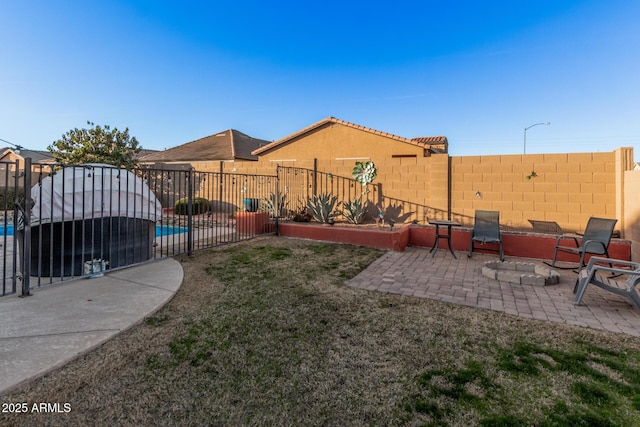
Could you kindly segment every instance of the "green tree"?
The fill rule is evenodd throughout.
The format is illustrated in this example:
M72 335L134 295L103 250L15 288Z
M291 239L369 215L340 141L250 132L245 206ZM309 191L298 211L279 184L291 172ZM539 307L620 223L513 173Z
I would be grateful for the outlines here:
M109 125L100 126L88 121L89 129L79 129L75 128L62 135L62 138L52 143L48 148L57 162L67 165L73 165L87 163L103 163L126 168L137 166L137 155L142 150L135 137L130 137L128 128L121 132L116 128L111 129Z

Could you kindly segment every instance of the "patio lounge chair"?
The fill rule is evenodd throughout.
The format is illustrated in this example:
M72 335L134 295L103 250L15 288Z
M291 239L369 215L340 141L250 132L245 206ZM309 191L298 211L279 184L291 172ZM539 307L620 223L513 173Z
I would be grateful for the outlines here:
M640 296L636 288L640 285L640 263L597 257L592 257L589 261L586 269L583 269L580 275L578 287L574 302L575 305L579 305L588 286L593 285L597 286L605 290L624 297L640 311ZM604 263L611 265L615 264L616 267L601 265ZM627 276L626 280L617 279L622 276Z
M475 247L475 243L483 244L498 244L499 257L502 262L504 260L503 251L502 234L499 227L499 211L475 210L475 222L473 230L471 231L470 244L470 251L467 257L471 257Z
M579 256L579 263L577 267L579 272L585 265L585 257L587 254L598 255L604 255L609 258L608 248L617 219L611 219L591 217L583 234L564 234L557 237L554 251L553 260L547 264L555 268L566 269L572 269L576 268L575 266L567 267L556 266L558 251L569 253ZM563 240L569 240L573 242L574 246L565 246L561 244Z

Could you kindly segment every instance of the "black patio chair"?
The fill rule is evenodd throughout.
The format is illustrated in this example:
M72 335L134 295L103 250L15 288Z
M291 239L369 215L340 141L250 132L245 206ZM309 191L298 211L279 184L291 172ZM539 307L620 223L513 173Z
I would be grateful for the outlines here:
M585 265L585 257L587 254L596 255L604 255L608 258L608 247L613 234L614 229L617 219L611 219L591 217L583 234L564 234L557 237L552 261L545 263L555 268L564 269L576 269L576 266L571 266L565 267L556 265L558 252L570 253L579 257L579 262L576 270L580 271ZM573 246L566 246L561 244L564 239L573 242Z
M579 283L574 302L575 305L579 305L589 285L594 285L609 292L619 295L625 298L640 311L640 297L637 288L640 284L640 263L596 257L591 257L587 266L580 274ZM626 280L617 279L624 275L628 276ZM611 266L601 265L607 263ZM611 267L614 263L616 267Z
M502 232L500 231L499 220L499 211L476 210L474 227L471 232L470 241L470 251L467 257L472 257L476 242L481 245L490 244L498 244L498 249L485 248L489 250L498 251L500 260L504 261L503 252Z

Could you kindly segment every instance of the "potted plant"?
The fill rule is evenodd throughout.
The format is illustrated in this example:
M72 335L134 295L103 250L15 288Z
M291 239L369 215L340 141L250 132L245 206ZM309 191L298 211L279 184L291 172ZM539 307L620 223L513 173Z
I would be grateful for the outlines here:
M256 198L243 198L243 203L247 212L257 212L260 204L260 199ZM247 192L247 187L245 186L244 185L241 191L243 194Z

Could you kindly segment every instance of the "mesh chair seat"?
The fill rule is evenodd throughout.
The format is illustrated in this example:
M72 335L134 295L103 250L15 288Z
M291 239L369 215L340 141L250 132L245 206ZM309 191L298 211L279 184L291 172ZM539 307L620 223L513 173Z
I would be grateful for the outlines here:
M475 221L473 230L471 232L469 257L471 257L475 247L475 242L482 245L489 244L498 244L498 250L494 249L499 253L499 257L501 261L504 259L503 253L502 232L500 231L499 218L499 211L475 210ZM486 249L491 250L493 249L485 248Z

